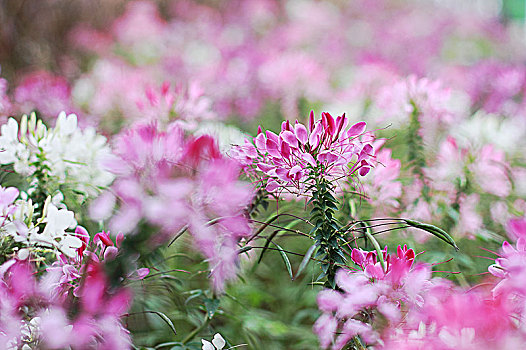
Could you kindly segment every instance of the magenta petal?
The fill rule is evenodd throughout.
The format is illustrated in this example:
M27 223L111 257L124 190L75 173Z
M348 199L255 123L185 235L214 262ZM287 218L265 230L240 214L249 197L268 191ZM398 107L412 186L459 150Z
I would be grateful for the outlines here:
M506 276L506 271L499 267L495 265L492 265L488 267L488 269L489 273L496 277L503 278Z
M292 167L290 171L289 172L290 175L292 176L296 174L302 170L303 169L299 166L297 165L293 167Z
M361 249L353 249L351 253L351 259L357 264L361 266L362 266L365 260L365 255Z
M280 152L283 157L288 158L289 158L291 154L291 149L287 142L282 142L280 148Z
M261 151L265 150L266 148L266 138L264 134L262 133L261 133L257 135L257 136L254 140L255 146Z
M273 192L281 186L276 182L277 181L272 180L268 182L266 186L266 190L269 192Z
M347 132L348 137L352 138L363 133L365 131L366 127L366 123L362 121L351 126Z
M266 173L267 173L272 170L276 168L273 166L268 165L264 163L258 163L257 166L260 170Z
M316 161L312 155L308 153L304 153L303 155L302 153L302 159L308 162L312 167L316 167Z
M309 137L309 143L312 148L314 148L318 147L323 130L323 126L318 121L315 126Z
M367 265L364 270L366 276L370 278L382 279L384 277L384 273L379 263L377 263L373 265Z
M17 188L13 187L9 187L4 189L3 188L3 192L0 187L1 194L0 192L0 205L5 206L9 205L10 204L17 198L19 194L19 190Z
M317 298L317 302L320 309L325 312L332 312L337 310L342 301L342 295L338 292L330 289L326 289L319 292Z
M138 279L144 279L150 272L151 271L147 268L141 268L137 270Z
M289 172L287 169L281 168L277 168L276 171L276 173L279 179L287 182L290 181Z
M280 158L281 156L280 152L279 152L277 143L270 139L267 139L266 144L266 149L267 151L271 156Z
M502 245L502 251L506 254L512 254L516 251L515 250L511 244L506 241L504 241Z
M302 124L299 123L295 125L295 134L300 143L303 144L307 143L308 139L308 133L306 127Z
M370 171L370 167L361 167L359 170L359 174L360 176L364 176Z
M315 323L313 327L313 332L318 336L321 348L325 349L329 347L336 334L338 324L338 320L334 317L328 314L323 314Z
M298 140L295 134L290 131L287 130L280 133L281 138L291 147L296 148L298 147Z
M278 135L271 131L267 130L265 133L267 137L267 139L269 139L273 141L277 144L278 143L278 139L279 139Z

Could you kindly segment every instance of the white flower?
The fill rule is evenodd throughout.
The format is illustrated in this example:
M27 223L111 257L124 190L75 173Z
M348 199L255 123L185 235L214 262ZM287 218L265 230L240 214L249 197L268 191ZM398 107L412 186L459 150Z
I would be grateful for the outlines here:
M75 256L77 248L81 247L82 241L72 233L66 231L74 228L77 224L73 212L68 210L63 203L56 203L60 209L52 202L49 196L44 211L46 216L42 218L33 217L34 207L31 201L18 200L14 203L15 209L8 215L3 218L4 223L0 228L0 233L12 236L15 241L24 244L28 247L35 246L42 246L55 248L64 254L71 257ZM23 259L28 256L29 251L26 249L21 249L19 253L19 258ZM46 223L43 231L41 233L39 225ZM58 194L56 194L56 200L62 197Z
M114 176L103 169L100 163L111 151L104 137L97 134L94 128L78 129L76 115L61 112L58 117L55 128L48 129L33 113L29 119L24 115L20 124L20 139L19 135L19 127L16 121L11 117L1 128L0 143L0 164L14 164L14 170L18 173L28 176L32 175L37 169L34 164L36 162L40 163L39 171L47 173L58 184L69 184L77 190L93 196L98 193L98 188L108 186L113 180Z
M58 248L64 254L71 257L75 255L75 250L82 245L82 240L65 231L69 228L74 228L77 224L73 212L66 209L58 209L55 205L50 203L47 207L46 217L43 221L47 223L42 233L43 234L35 234L30 238L37 242L49 244Z
M77 127L77 117L75 114L71 114L67 116L65 112L61 112L58 117L56 123L55 127L55 131L57 131L64 136L73 134L76 131Z
M8 122L0 127L0 133L1 131L0 140L0 164L10 164L14 163L15 172L16 171L24 175L30 175L35 169L29 165L30 161L34 161L35 157L31 157L31 153L18 139L18 125L15 119L9 118Z
M49 204L47 210L47 214L45 220L47 224L44 230L43 234L48 235L52 237L60 236L64 235L66 229L75 227L77 223L74 217L74 213L66 209L59 209L53 204Z
M211 342L208 341L203 339L201 340L203 345L202 346L202 350L222 350L226 344L226 343L223 337L218 333L217 332Z

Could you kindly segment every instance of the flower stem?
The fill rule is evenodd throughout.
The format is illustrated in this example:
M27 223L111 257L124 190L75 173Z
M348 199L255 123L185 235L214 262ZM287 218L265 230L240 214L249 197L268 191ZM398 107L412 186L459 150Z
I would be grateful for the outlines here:
M198 327L196 328L185 337L182 342L183 344L187 344L189 342L198 334L208 326L211 320L211 319L208 315L205 315L205 319L202 324Z
M310 220L315 226L311 232L314 236L315 243L318 247L318 252L314 257L324 261L320 263L322 269L322 273L317 279L327 278L326 287L336 289L335 277L338 264L345 264L345 257L340 245L340 240L342 237L340 230L341 226L334 217L334 213L338 210L337 201L333 195L334 190L334 186L324 177L321 171L315 175L315 183L310 201L313 205Z

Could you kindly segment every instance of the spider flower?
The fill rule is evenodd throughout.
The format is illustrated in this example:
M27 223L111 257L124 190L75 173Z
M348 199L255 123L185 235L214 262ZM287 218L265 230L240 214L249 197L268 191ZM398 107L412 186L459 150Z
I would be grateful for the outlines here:
M82 287L76 295L70 293L57 299L55 284L63 276L55 270L44 273L38 280L35 267L29 262L12 259L0 266L0 294L2 298L0 305L0 349L24 348L44 348L48 349L69 348L126 349L130 348L130 337L120 320L131 304L131 292L126 288L111 289L101 263L91 262L89 268L83 270ZM32 328L30 334L25 331L27 327ZM30 319L29 325L25 325L27 319Z
M101 169L100 160L108 154L110 150L106 143L106 138L97 134L95 129L90 127L82 129L78 127L76 115L62 112L57 116L55 128L48 128L38 119L34 113L29 117L23 116L19 125L15 119L11 118L0 127L0 165L6 165L13 164L15 172L30 179L39 175L48 177L47 186L51 186L49 190L51 194L62 185L66 185L88 196L97 196L100 187L105 187L111 183L113 176L108 172Z
M118 136L115 146L114 155L107 164L117 177L112 189L119 199L117 212L110 220L110 228L128 233L132 233L141 219L160 229L158 233L148 238L153 247L170 240L176 232L184 232L187 228L192 235L194 245L208 260L212 274L212 279L216 290L222 290L225 281L236 277L238 257L237 246L240 239L250 234L250 227L244 211L251 201L253 196L251 187L239 180L240 169L237 162L222 155L214 139L210 135L194 136L186 136L183 128L176 122L169 124L164 131L157 122L147 124L139 124ZM108 192L100 197L92 207L91 214L98 219L105 219L110 217L116 198L109 198L113 195ZM104 206L106 212L99 209Z
M503 244L499 256L495 261L495 263L488 267L488 271L499 280L493 291L494 296L502 294L513 295L516 301L520 301L524 308L526 305L526 287L524 282L526 279L526 237L523 236L519 238L514 246L506 241Z
M289 121L283 121L279 135L269 130L263 132L259 127L258 134L254 139L252 144L246 140L244 145L238 146L231 151L231 155L242 163L248 175L253 177L270 193L280 194L284 191L299 195L304 195L309 193L314 176L322 176L327 179L334 181L347 178L357 174L363 176L367 174L373 165L374 155L374 147L361 139L366 139L365 134L366 122L359 122L349 127L349 120L344 114L335 118L327 112L323 112L321 119L315 120L311 110L308 128L297 121L293 126Z
M386 248L382 253L385 267L382 266L375 251L367 252L360 249L353 249L351 259L357 266L356 270L346 270L342 269L337 272L336 280L340 291L326 289L320 292L317 299L319 308L324 313L316 322L314 326L314 332L318 335L321 347L327 349L332 342L332 349L342 349L354 336L359 335L367 344L374 344L381 340L380 328L386 323L381 320L396 324L402 319L402 310L421 306L424 300L422 296L428 287L432 269L426 264L414 264L415 252L405 246L399 246L396 254L388 254Z

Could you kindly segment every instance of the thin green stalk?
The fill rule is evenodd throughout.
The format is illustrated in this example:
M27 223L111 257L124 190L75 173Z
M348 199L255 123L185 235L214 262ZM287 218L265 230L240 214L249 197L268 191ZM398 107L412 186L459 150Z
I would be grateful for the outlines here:
M205 314L205 319L202 324L198 327L196 328L185 337L182 342L183 344L187 344L189 342L198 334L208 326L211 320L211 318L206 315Z

